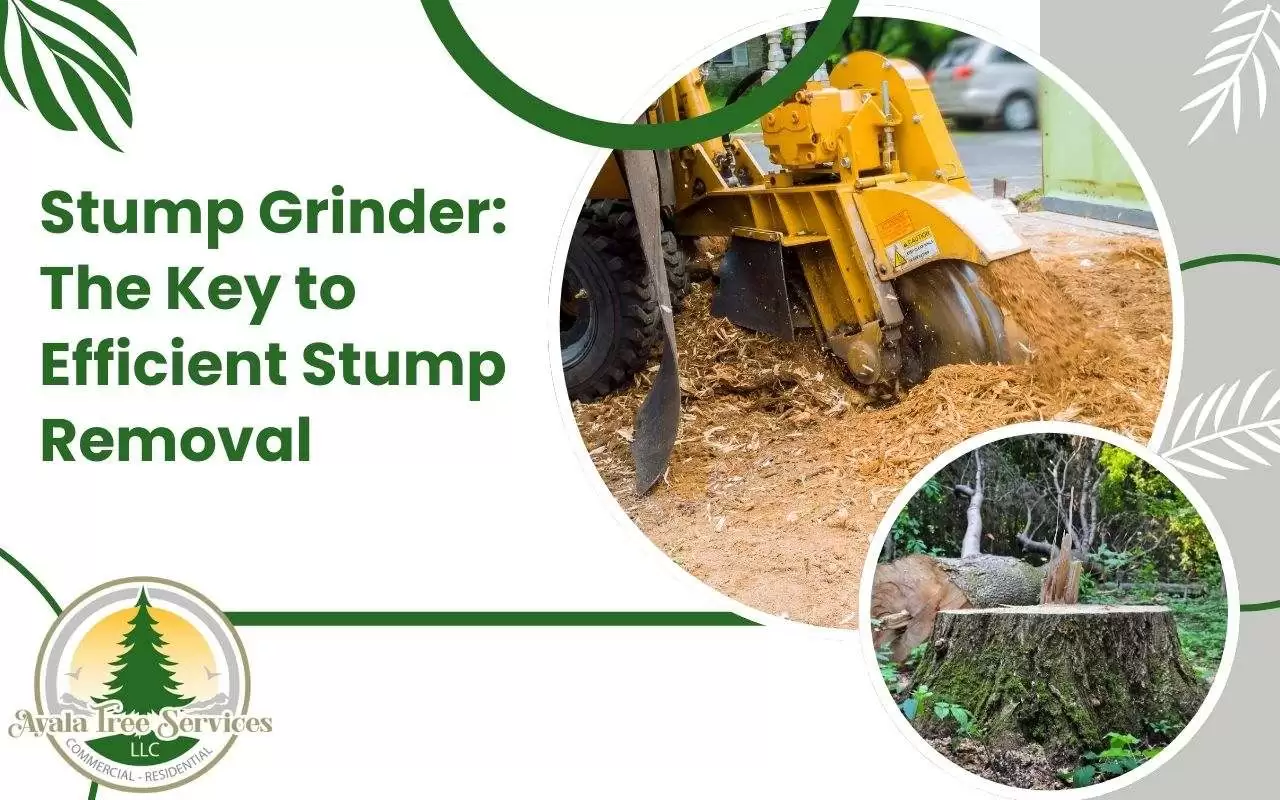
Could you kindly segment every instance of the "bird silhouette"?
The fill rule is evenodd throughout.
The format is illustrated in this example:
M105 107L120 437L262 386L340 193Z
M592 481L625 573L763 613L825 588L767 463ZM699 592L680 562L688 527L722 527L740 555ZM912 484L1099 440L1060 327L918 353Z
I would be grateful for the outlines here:
M221 675L223 673L219 672L211 671L207 666L203 667L206 674L206 680L212 680L216 677Z
M83 669L83 665L72 672L65 673L65 676L69 677L73 680L79 680L81 673Z

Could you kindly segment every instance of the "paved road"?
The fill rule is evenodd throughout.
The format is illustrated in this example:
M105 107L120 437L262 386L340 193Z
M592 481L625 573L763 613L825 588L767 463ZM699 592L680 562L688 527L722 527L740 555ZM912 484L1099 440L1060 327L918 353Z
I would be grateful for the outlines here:
M953 132L953 138L975 193L982 197L992 197L992 178L1003 177L1009 181L1008 196L1013 197L1023 192L1041 187L1042 144L1039 131L1016 132L993 131L971 133ZM744 134L744 138L759 163L766 168L770 167L767 150L761 142L760 134Z

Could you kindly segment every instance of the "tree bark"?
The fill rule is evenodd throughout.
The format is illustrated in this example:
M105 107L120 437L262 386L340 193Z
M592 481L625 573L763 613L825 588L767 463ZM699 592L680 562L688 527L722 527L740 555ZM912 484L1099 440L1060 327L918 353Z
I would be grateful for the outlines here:
M933 694L930 702L947 701L970 711L987 745L1011 749L1038 742L1051 759L1072 767L1080 753L1104 747L1104 739L1110 731L1141 736L1148 722L1164 721L1183 726L1193 717L1208 690L1182 655L1172 611L1163 606L1065 606L1043 605L1020 608L946 610L938 614L931 643L912 680L917 687L927 685ZM938 719L926 708L917 710L913 723L925 736L943 736L954 732L954 722Z

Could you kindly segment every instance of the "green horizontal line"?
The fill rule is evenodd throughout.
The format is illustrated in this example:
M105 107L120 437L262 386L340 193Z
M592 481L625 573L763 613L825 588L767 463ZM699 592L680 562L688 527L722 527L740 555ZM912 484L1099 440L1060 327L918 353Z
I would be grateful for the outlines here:
M1201 257L1182 262L1180 269L1184 271L1207 265L1219 263L1259 263L1280 266L1280 257L1249 253L1226 253Z
M1280 608L1280 600L1255 603L1241 603L1241 611L1246 612L1265 611Z
M730 612L672 611L412 611L238 611L225 614L235 626L318 627L401 627L424 626L453 627L686 627L753 626L757 623Z

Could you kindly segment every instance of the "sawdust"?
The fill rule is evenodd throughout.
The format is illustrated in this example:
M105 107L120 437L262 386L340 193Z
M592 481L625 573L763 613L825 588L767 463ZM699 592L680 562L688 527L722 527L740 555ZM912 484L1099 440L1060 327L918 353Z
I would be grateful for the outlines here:
M1138 237L1086 238L1055 232L1027 238L1036 257L1008 265L991 278L991 292L1014 314L1030 340L1029 362L1015 365L950 365L938 369L894 404L877 403L842 380L842 365L821 352L813 334L802 332L790 343L744 330L709 315L710 283L696 284L676 325L684 400L680 433L666 478L648 497L637 498L628 446L635 414L657 368L640 375L631 389L594 404L574 404L582 438L605 482L637 525L676 562L708 584L752 607L817 625L852 627L856 622L858 583L869 540L893 497L918 470L948 448L977 433L1017 422L1051 419L1084 422L1115 430L1143 442L1148 439L1163 396L1171 344L1171 308L1165 255L1156 241Z

